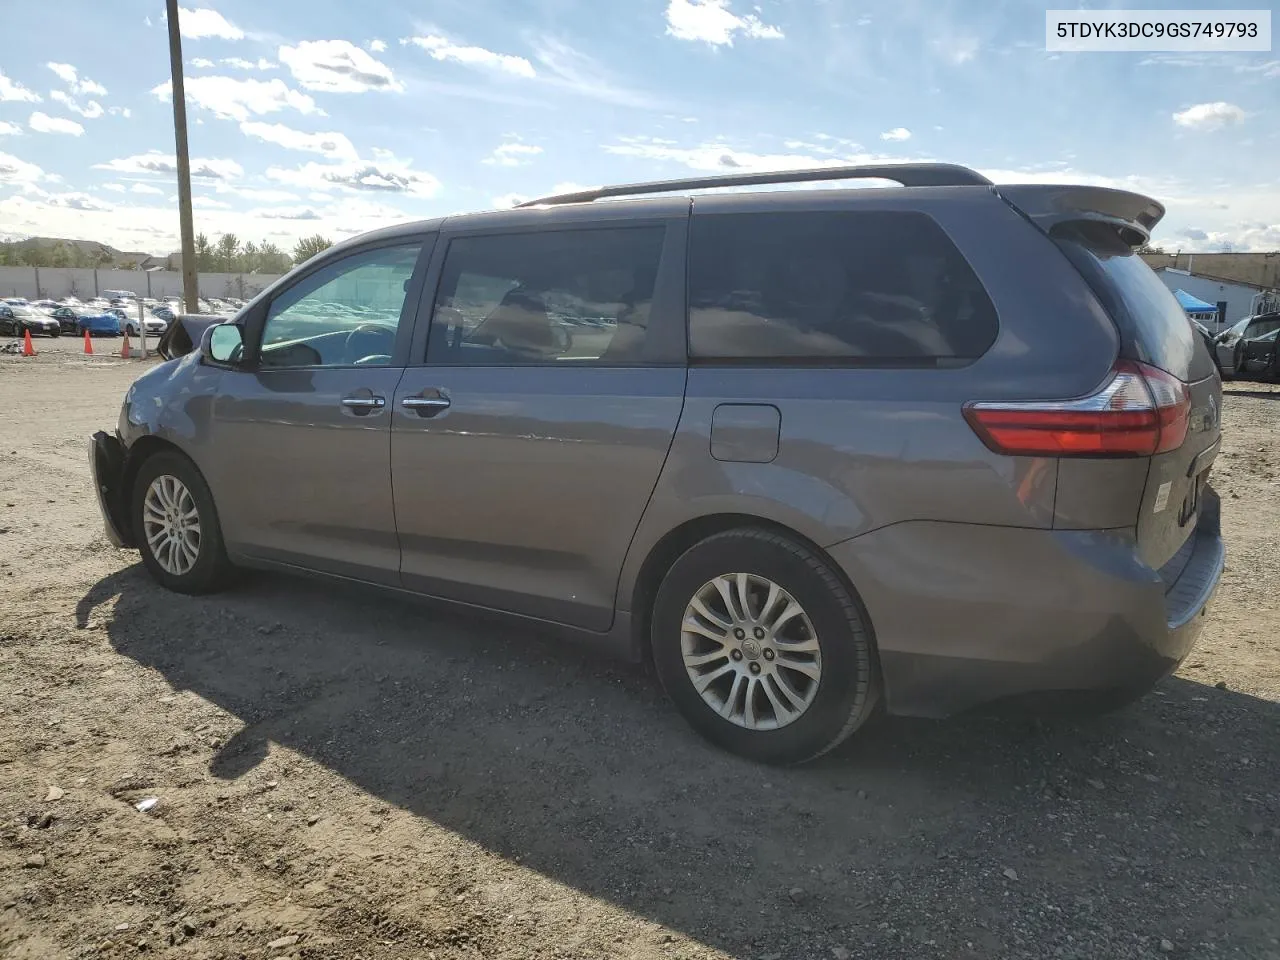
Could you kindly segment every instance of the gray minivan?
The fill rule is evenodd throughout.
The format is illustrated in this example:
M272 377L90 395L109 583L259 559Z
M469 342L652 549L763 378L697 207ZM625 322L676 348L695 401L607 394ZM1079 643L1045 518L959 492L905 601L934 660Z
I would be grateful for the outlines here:
M295 269L201 339L198 349L153 368L129 388L115 435L94 434L90 458L108 533L116 545L138 548L153 577L172 590L199 594L225 584L234 568L301 570L520 617L647 656L687 721L718 745L765 762L800 762L831 750L882 704L892 714L939 716L1025 694L1137 697L1188 654L1223 566L1218 499L1206 481L1218 449L1221 386L1211 359L1174 298L1135 253L1164 212L1157 202L1128 192L1080 186L997 186L965 167L926 164L730 176L605 188L538 200L520 208L388 227L338 245ZM819 189L671 196L712 187L861 178L897 180L902 189Z

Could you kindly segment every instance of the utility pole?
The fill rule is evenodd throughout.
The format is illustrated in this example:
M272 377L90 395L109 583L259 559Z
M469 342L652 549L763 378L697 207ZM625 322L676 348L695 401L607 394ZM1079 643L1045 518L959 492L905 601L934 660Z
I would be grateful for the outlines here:
M194 237L183 69L178 6L177 0L166 0L167 20L171 66L171 79L175 134L184 299L187 313L198 313L198 286L194 247Z

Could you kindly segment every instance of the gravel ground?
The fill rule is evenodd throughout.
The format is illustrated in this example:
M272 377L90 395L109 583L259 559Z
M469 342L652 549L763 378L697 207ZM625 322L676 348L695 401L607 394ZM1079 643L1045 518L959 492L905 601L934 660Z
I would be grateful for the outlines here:
M11 958L126 957L461 958L999 958L1280 957L1280 576L1280 393L1262 385L1227 384L1224 450L1215 471L1229 544L1228 570L1204 636L1181 672L1131 709L1083 721L976 715L944 722L880 719L823 762L791 771L759 768L706 747L683 726L644 671L527 632L297 579L256 574L218 598L179 598L153 586L134 555L107 546L87 478L84 436L114 423L122 393L141 365L103 356L79 357L79 343L40 340L35 360L0 356L0 856L0 955Z

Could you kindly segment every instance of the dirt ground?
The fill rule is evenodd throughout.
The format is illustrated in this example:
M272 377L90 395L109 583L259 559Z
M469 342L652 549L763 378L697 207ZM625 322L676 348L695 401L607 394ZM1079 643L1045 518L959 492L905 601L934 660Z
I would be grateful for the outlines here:
M106 544L87 475L85 435L112 426L138 362L79 357L79 342L39 340L39 358L0 357L0 952L4 957L399 958L995 958L1280 957L1280 393L1267 386L1227 383L1224 450L1215 469L1229 543L1228 571L1202 640L1182 670L1133 708L1084 721L977 715L944 722L880 719L823 762L791 771L760 768L710 749L688 731L643 670L521 631L312 582L256 573L225 595L195 600L162 593L131 554Z

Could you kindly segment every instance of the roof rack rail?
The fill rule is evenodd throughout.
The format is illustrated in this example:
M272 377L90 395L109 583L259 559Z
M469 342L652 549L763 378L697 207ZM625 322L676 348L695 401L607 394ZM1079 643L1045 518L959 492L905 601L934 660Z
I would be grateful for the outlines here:
M734 174L606 186L547 196L520 203L516 207L525 207L586 202L607 198L708 188L854 179L885 179L897 182L905 187L974 185L988 186L993 183L978 172L963 166L943 163L907 163L899 164L833 167L745 174Z

